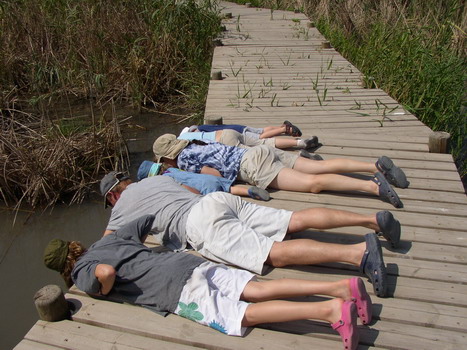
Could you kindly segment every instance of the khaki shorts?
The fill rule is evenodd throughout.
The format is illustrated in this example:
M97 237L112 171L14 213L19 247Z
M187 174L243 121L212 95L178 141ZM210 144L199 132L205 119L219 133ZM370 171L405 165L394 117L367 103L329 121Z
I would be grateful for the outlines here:
M234 130L228 129L223 129L219 141L221 143L229 146L233 146L243 148L247 148L255 146L263 145L267 145L275 148L275 138L261 139L247 136L249 135L242 134Z
M293 168L294 165L299 155L262 145L250 148L243 156L240 165L240 170L237 179L258 187L264 189L266 189L269 185L277 176L282 168Z
M233 265L260 274L274 242L282 241L286 235L292 212L285 210L266 207L242 200L240 197L222 192L213 192L203 197L191 210L188 216L186 226L187 240L191 246L206 258L222 263Z

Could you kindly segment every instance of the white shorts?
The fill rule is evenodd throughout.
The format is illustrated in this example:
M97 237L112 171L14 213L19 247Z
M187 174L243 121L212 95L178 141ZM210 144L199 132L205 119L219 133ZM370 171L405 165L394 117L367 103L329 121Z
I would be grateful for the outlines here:
M205 262L194 269L192 275L183 288L175 314L208 326L229 335L242 336L247 328L241 325L248 303L239 299L247 283L253 279L256 279L254 275L247 271L229 268L227 266L210 262Z
M187 240L194 249L207 258L219 262L236 266L261 274L265 263L274 242L283 240L287 232L292 212L287 210L271 208L244 201L240 197L222 192L214 192L206 195L192 208L188 216L186 226Z

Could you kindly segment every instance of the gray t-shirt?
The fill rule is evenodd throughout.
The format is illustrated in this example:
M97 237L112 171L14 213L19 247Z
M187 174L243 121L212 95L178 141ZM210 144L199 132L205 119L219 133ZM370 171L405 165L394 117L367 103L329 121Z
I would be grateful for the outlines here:
M160 243L174 250L184 249L186 246L186 223L188 215L191 209L202 197L189 191L178 184L171 178L166 176L152 176L144 179L136 183L130 184L121 194L121 196L115 205L112 211L107 230L116 230L128 223L144 215L154 215L155 219L152 228L152 233L156 236L156 240Z
M205 261L200 257L185 253L175 253L169 251L158 253L142 244L141 240L150 230L154 215L142 217L132 222L113 233L105 236L91 246L87 252L79 258L72 272L72 278L77 287L84 292L92 294L99 294L100 284L95 275L95 269L98 264L108 264L115 268L117 275L112 289L107 298L113 300L123 301L144 306L159 312L173 312L176 308L183 288L195 268Z

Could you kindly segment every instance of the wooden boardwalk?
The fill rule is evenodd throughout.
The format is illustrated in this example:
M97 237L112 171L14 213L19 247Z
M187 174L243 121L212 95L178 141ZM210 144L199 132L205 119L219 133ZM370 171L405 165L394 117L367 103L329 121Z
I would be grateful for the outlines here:
M266 205L293 210L321 206L367 213L385 209L392 210L403 225L402 248L391 251L383 241L383 251L390 276L390 298L374 298L374 321L369 327L361 326L360 348L397 349L467 349L466 331L467 327L467 199L451 155L428 153L427 140L431 131L380 89L363 89L360 83L362 74L333 49L323 49L321 43L325 40L315 28L309 28L307 19L303 15L289 12L264 10L223 3L225 13L231 12L234 18L225 20L224 46L217 47L214 54L212 71L222 71L224 80L211 81L205 113L207 117L222 116L224 122L254 126L279 125L286 119L298 125L305 135L318 135L323 145L318 151L325 159L341 157L372 161L382 154L392 157L406 172L411 183L410 188L397 191L404 203L404 209L396 209L374 197L333 193L311 194L276 191ZM197 347L214 349L342 349L340 338L328 325L311 321L294 322L255 328L244 338L229 337L211 329L174 315L163 318L143 308L92 299L72 287L66 297L78 307L73 320L54 323L38 322L15 349L183 349ZM271 270L264 278L269 279L286 277L325 280L332 280L359 275L357 269L346 265L325 265ZM356 227L319 232L306 231L302 234L324 241L348 243L361 242L366 231ZM367 289L373 290L368 282Z

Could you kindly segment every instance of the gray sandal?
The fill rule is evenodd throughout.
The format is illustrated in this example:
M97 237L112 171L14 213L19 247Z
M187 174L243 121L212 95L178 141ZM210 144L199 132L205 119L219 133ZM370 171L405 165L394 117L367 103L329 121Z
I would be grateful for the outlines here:
M376 213L376 217L377 223L380 229L380 233L379 231L377 235L381 235L391 244L392 248L397 248L399 244L400 240L401 232L401 225L398 220L394 218L393 214L389 211L381 211Z
M377 172L372 180L374 182L379 186L379 195L381 199L390 203L396 208L400 208L404 207L402 202L397 194L388 182L383 174L379 172Z
M386 156L382 156L377 160L376 165L377 169L385 176L389 183L399 188L407 188L410 183L407 178L403 170L396 166L390 158Z
M385 297L387 294L387 274L386 267L384 263L380 241L374 233L365 235L366 249L363 255L360 265L360 272L366 275L373 284L374 293L379 297Z

